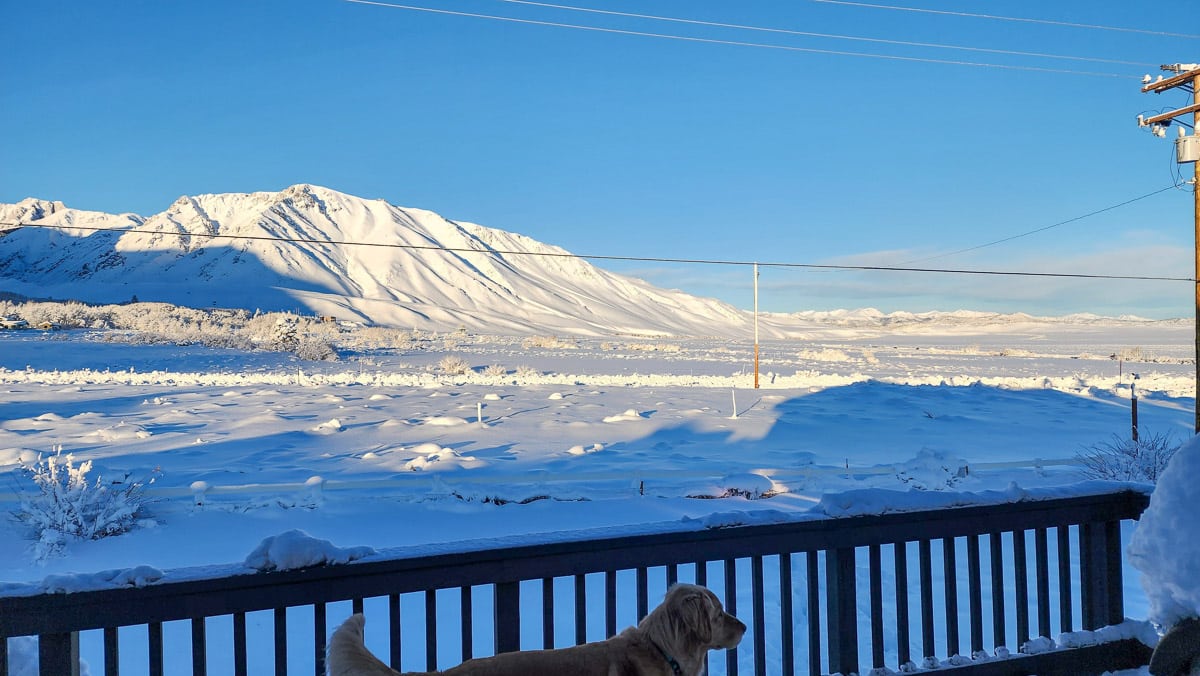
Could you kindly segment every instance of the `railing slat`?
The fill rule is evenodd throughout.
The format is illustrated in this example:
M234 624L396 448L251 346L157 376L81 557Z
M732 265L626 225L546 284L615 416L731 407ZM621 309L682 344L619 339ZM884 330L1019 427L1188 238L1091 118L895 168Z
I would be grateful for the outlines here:
M234 613L233 620L233 636L234 670L235 676L248 676L247 657L248 659L247 643L246 614L242 612Z
M402 656L402 630L401 599L399 594L393 593L388 595L389 639L389 654L390 666L395 670L400 671Z
M472 658L474 654L473 645L473 631L474 627L473 614L473 591L471 586L461 586L460 591L460 660L465 661ZM398 663L395 668L398 669Z
M667 565L666 570L667 584L668 588L674 585L678 582L678 564L672 563Z
M438 645L437 636L437 607L436 590L425 590L424 595L425 648L426 664L426 669L431 672L437 670Z
M922 634L922 656L925 660L936 659L936 652L934 632L934 611L933 594L931 542L926 539L918 540L918 555L920 582L920 599Z
M1035 573L1035 580L1037 596L1037 610L1038 636L1045 637L1050 637L1052 633L1050 617L1051 613L1051 601L1049 595L1049 571L1047 530L1043 528L1034 529L1035 555L1036 568Z
M43 634L38 637L38 648L39 672L40 676L79 676L79 638L78 631L64 634Z
M751 584L752 588L751 603L753 634L753 651L754 669L756 676L766 676L765 645L764 570L764 562L762 556L756 556L751 558Z
M495 649L497 653L520 651L520 582L497 582L494 586L494 601L495 615L494 619L495 643Z
M737 597L736 592L737 586L736 561L732 559L724 559L724 599L723 603L727 612L736 615L737 611ZM725 651L726 673L730 676L737 676L738 672L737 647Z
M313 607L314 669L315 676L322 676L326 673L325 662L327 627L327 605L323 603L315 603Z
M1014 598L1016 625L1016 646L1018 650L1030 640L1029 629L1028 586L1027 553L1025 531L1017 530L1012 533L1014 558Z
M636 617L638 623L649 613L648 590L648 575L647 568L643 566L637 568L635 573L636 577L636 587L635 591L636 601Z
M994 648L1007 647L1005 611L1003 548L1003 534L998 532L989 533L990 582L991 588L991 599L993 622L993 638Z
M793 675L795 671L794 650L794 628L793 621L794 611L793 607L792 560L791 554L782 552L779 556L780 610L782 674Z
M192 676L207 676L206 624L205 618L193 618L190 622L191 628Z
M895 542L893 546L893 555L895 575L895 603L896 613L898 669L903 669L911 661L909 603L907 542Z
M884 648L884 631L881 546L873 543L868 549L870 622L872 655L872 667L877 669L885 667Z
M1070 535L1069 526L1061 525L1056 527L1057 545L1057 555L1059 586L1060 632L1073 632L1072 581Z
M164 656L163 627L161 622L153 622L148 625L148 672L150 676L164 676Z
M274 669L276 676L287 676L288 671L287 662L287 608L281 607L274 609Z
M605 637L606 639L615 635L617 631L617 579L615 571L610 570L604 572L604 597Z
M120 667L119 634L119 628L115 627L106 627L103 631L104 659L104 672L105 676L119 676ZM6 641L0 639L0 644L6 644ZM0 664L6 664L5 660L0 660ZM0 672L0 676L7 676L4 673Z
M806 584L808 619L808 638L809 670L810 676L816 676L823 673L821 668L822 660L820 621L819 571L818 566L818 552L814 550L806 551Z
M982 595L981 562L979 536L972 535L967 537L968 581L969 612L971 620L970 625L970 648L972 659L983 652L983 616Z
M0 638L0 676L9 676L8 638ZM106 676L111 673L107 671L107 664L106 667Z
M826 551L826 561L827 635L829 666L830 671L845 674L859 671L858 658L856 580L855 548L849 547Z
M586 608L586 577L582 574L578 574L574 576L574 604L575 644L579 645L586 642L586 619L587 615Z
M945 618L946 626L947 656L952 657L960 654L957 579L956 546L955 538L942 538Z
M554 578L542 578L542 635L543 639L542 644L543 649L550 649L554 648L555 639L554 630L554 612L555 608L554 599Z

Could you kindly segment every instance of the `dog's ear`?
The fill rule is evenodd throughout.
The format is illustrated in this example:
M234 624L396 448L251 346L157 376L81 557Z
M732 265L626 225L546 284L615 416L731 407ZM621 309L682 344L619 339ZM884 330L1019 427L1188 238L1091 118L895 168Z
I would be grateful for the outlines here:
M711 602L704 594L692 592L685 595L680 601L680 616L688 630L700 641L706 644L712 641L713 634L712 625L712 613Z

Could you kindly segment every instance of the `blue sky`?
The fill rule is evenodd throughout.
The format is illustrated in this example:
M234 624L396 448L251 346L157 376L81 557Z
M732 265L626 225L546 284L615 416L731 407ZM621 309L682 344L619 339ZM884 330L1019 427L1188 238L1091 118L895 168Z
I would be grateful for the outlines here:
M921 260L921 267L1192 277L1192 195L1178 189L1028 237L952 256L922 260L1058 223L1172 185L1172 144L1135 127L1137 113L1186 106L1187 94L1141 95L1139 77L1161 63L1200 60L1198 39L881 9L806 0L727 2L704 0L577 0L560 4L770 28L1129 61L1118 64L867 43L591 14L491 0L413 0L421 7L729 41L1094 72L1118 77L963 66L694 42L515 23L330 0L47 2L2 4L7 52L0 80L0 203L35 196L83 209L153 214L184 194L278 190L301 181L520 233L582 254L824 264L896 265ZM830 272L766 267L761 276L761 308L774 311L868 307L890 310L974 309L1056 314L1082 312L1190 317L1192 290L1188 282L1108 282L885 272ZM1184 33L1190 24L1179 12L1146 10L1135 2L898 0L896 5ZM752 276L746 267L602 262L602 266L749 308Z

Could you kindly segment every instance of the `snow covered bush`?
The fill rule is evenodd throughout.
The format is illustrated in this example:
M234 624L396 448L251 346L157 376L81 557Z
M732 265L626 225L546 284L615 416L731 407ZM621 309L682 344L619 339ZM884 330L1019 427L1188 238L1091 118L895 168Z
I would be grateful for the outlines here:
M507 374L507 369L501 365L497 364L493 364L484 368L481 373L484 376L490 378L504 378Z
M53 456L39 458L35 465L22 468L34 485L35 491L20 490L20 505L14 513L16 519L32 528L37 538L35 557L40 560L59 554L71 539L93 540L128 532L144 513L146 502L144 488L153 478L145 482L124 480L120 483L104 484L100 475L90 484L87 476L93 467L90 460L75 466L72 454L62 456L60 447Z
M462 375L468 373L471 369L469 362L459 356L451 355L442 358L438 363L437 367L440 372L447 375Z
M337 361L337 353L328 341L317 335L311 334L305 334L299 338L293 351L299 359L310 361Z
M1088 478L1112 480L1156 482L1181 444L1168 435L1156 433L1149 435L1140 435L1139 440L1126 439L1114 434L1111 442L1100 442L1088 447L1075 457L1084 465L1084 473Z
M556 336L530 336L522 340L522 347L525 349L537 348L550 349L574 349L578 348L578 344L573 340L565 339L561 339Z

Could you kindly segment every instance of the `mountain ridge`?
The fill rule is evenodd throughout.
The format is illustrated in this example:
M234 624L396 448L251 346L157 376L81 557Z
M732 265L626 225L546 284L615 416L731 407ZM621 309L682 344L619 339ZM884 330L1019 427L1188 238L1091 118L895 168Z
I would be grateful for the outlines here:
M459 328L524 333L558 332L601 335L614 332L654 335L721 335L746 327L747 313L719 301L656 288L643 281L605 271L558 248L519 234L446 219L430 211L393 206L382 200L367 200L317 186L298 184L277 192L205 194L180 197L162 212L146 217L85 212L33 198L0 208L4 220L32 220L55 228L18 227L0 238L0 277L26 295L68 297L95 302L120 302L135 297L197 307L226 306L270 310L300 310L372 323L417 328Z
M517 233L445 218L432 211L402 207L302 182L277 192L217 193L181 196L161 212L148 216L75 210L58 201L29 198L15 204L0 204L0 223L34 223L27 226L0 226L0 276L9 294L114 303L136 298L192 306L297 311L401 328L531 334L743 337L753 330L754 315L721 301L655 287L642 280L606 271L560 248ZM1083 313L1061 318L964 310L885 313L873 308L759 314L759 329L766 338L804 338L815 325L904 330L932 325L965 326L1057 321L1077 324L1151 322L1137 317L1108 318Z

